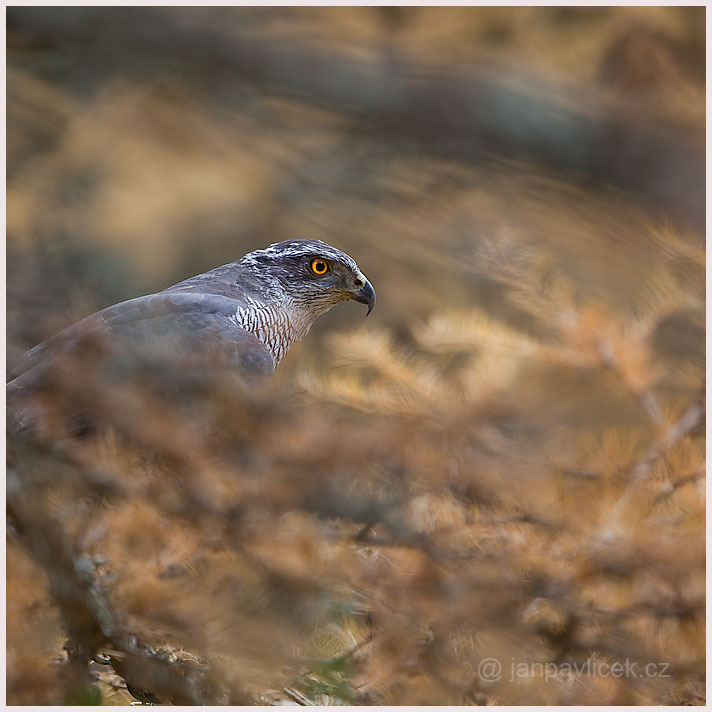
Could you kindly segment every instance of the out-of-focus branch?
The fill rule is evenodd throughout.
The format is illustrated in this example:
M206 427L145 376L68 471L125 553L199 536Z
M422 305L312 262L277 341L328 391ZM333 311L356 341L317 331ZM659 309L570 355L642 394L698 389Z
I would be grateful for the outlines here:
M674 482L670 483L668 487L657 495L655 499L656 503L661 501L669 497L680 488L699 479L703 478L705 475L705 470L697 470L678 479Z
M457 71L441 69L392 52L369 64L345 54L313 49L296 41L268 42L263 35L232 22L218 23L199 10L178 15L165 8L77 8L60 16L40 8L15 8L7 11L9 27L57 42L84 38L90 13L93 34L110 33L111 39L101 51L91 42L91 63L103 70L96 75L105 81L107 73L124 71L115 56L116 48L130 43L137 61L150 54L152 71L171 70L211 76L211 87L240 80L269 87L271 91L344 113L363 130L388 141L417 141L419 150L452 160L481 163L488 154L526 159L568 174L570 180L594 181L637 194L652 209L661 209L703 231L705 216L705 179L704 136L651 125L648 116L636 116L635 106L623 112L606 107L594 98L568 93L564 104L561 92L532 77L501 71L495 76L475 68ZM75 45L80 62L83 44Z
M653 444L642 458L634 467L632 471L631 483L634 483L646 477L652 465L658 460L681 438L693 430L703 421L705 414L705 409L703 405L696 403L688 408L681 418L667 430L664 437Z
M234 685L228 685L218 680L215 672L206 664L200 665L173 657L144 643L130 630L120 614L114 609L96 578L92 561L77 553L60 525L40 504L41 496L18 471L11 469L8 473L7 501L25 546L47 575L51 593L59 609L65 629L70 639L68 644L69 672L65 696L69 702L85 698L91 685L87 664L100 649L108 650L114 670L125 679L128 688L148 700L178 704L244 704L247 699Z

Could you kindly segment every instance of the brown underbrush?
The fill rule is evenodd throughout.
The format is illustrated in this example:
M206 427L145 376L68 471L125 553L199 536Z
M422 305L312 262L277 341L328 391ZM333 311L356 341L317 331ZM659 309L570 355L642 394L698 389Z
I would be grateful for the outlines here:
M704 80L693 8L520 8L402 13L370 8L263 14L253 9L131 9L120 15L17 9L8 20L8 361L65 325L105 305L149 292L288 236L319 237L350 253L375 286L379 301L367 322L355 304L332 309L289 354L270 381L256 384L173 356L102 371L102 344L87 343L29 403L8 405L7 687L9 704L164 702L188 704L702 704L705 696L705 254L700 232L704 186L698 155L704 121ZM526 58L551 87L524 86L515 66ZM33 428L17 429L17 407L33 411Z

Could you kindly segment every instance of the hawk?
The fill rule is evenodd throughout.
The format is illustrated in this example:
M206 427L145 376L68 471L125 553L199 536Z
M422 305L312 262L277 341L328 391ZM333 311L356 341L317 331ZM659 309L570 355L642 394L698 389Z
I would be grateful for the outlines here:
M9 373L7 395L20 395L31 391L51 374L53 365L69 355L90 337L97 337L131 350L159 347L194 356L208 356L248 374L269 374L275 369L292 345L305 336L316 319L341 301L352 300L368 305L368 315L377 301L373 287L349 255L319 240L291 239L251 252L240 259L187 279L157 293L128 300L106 308L78 322L30 350Z

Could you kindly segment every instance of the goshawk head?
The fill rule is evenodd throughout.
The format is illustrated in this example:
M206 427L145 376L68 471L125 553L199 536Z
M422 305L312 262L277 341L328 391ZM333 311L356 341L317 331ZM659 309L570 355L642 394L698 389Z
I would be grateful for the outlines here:
M266 248L249 253L239 261L241 265L276 282L296 307L311 313L315 317L342 301L353 300L368 305L368 315L373 308L376 300L374 288L349 255L319 240L293 239L271 245Z

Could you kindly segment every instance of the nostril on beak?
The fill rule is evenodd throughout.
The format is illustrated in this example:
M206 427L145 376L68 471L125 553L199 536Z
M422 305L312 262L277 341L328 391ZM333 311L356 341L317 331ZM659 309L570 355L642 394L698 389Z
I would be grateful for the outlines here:
M354 280L354 284L356 288L360 288L364 286L365 283L364 280L360 279L361 278L357 278Z

